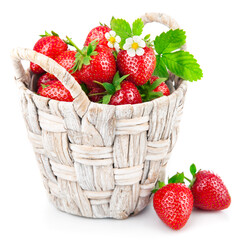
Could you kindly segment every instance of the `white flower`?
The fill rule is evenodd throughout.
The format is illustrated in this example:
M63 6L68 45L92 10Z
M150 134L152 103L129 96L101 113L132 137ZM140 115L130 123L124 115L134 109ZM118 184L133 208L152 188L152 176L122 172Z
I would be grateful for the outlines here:
M112 30L110 31L106 33L105 32L105 37L108 41L108 46L111 48L115 48L117 52L118 50L119 52L119 44L121 40L120 36L117 36L115 32L116 31L112 31Z
M144 53L144 49L143 49L146 45L145 41L143 40L138 36L134 36L131 38L127 38L125 44L123 45L123 49L126 50L127 50L127 52L130 57L134 57L135 55L142 56Z

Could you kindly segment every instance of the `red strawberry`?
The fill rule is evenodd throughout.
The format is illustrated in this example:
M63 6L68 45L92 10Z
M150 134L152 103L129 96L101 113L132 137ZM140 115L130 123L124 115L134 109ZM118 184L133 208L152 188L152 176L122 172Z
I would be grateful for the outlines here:
M221 178L213 173L209 171L207 171L201 170L196 173L196 169L195 171L191 171L194 177L192 181L191 188L194 198L194 206L201 209L208 210L221 210L225 209L229 207L231 202L231 198L228 191ZM192 165L189 169L191 170Z
M123 81L121 84L121 89L115 92L112 96L109 103L111 105L118 105L129 104L133 104L142 103L142 99L138 90L136 87L132 82L128 81Z
M42 84L45 85L49 85L55 82L57 79L52 79L50 76L50 74L46 73L42 75L38 80L37 84L37 88L39 88Z
M139 86L145 84L148 80L151 77L156 65L156 59L154 51L151 47L146 47L148 46L144 47L144 54L141 56L135 55L137 56L131 57L129 56L126 50L120 50L117 57L117 66L119 71L121 75L125 75L130 74L128 78L126 78L135 84L135 85Z
M73 46L77 49L75 64L73 68L73 73L79 70L78 77L79 81L83 82L89 90L99 86L93 81L97 81L102 83L105 82L111 83L116 72L116 62L114 57L110 49L102 45L98 45L96 41L91 42L88 47L85 47L81 50L77 47L69 37L67 37L68 43Z
M89 99L93 102L98 102L104 97L102 96L106 94L99 94L101 93L105 93L105 89L97 87L98 88L93 88L89 93L88 95Z
M170 91L167 85L163 82L152 91L154 92L162 92L164 96L166 96L170 95ZM150 80L150 84L151 84L157 80L158 79L160 78L156 76L152 76Z
M67 50L68 46L67 45L63 40L59 38L58 34L57 34L52 31L52 35L46 32L45 31L45 35L40 35L43 37L37 41L34 46L33 50L34 50L51 58L54 59L62 52ZM30 65L31 70L32 72L38 74L46 72L39 66L31 62Z
M153 205L155 210L157 214L164 223L170 227L175 230L179 230L185 225L189 218L192 211L193 205L193 196L191 191L185 184L181 183L171 183L159 189L155 194L153 200Z
M89 32L89 33L84 44L84 46L88 46L90 42L94 41L92 40L96 40L100 43L98 44L101 45L108 47L108 41L105 37L105 33L109 32L110 31L112 30L107 26L98 26L94 28Z
M60 81L56 81L55 83L48 85L44 86L44 85L38 89L37 93L42 96L45 97L49 97L47 98L54 99L60 101L72 102L73 100L73 99L70 93L63 85Z
M77 82L81 84L81 82L79 78L79 72L78 70L73 73L71 69L74 67L75 61L75 56L77 52L76 51L72 51L68 50L69 51L65 51L59 54L55 59L56 62L63 67L69 72L70 72ZM51 74L51 78L55 78L55 79L57 78L52 75Z

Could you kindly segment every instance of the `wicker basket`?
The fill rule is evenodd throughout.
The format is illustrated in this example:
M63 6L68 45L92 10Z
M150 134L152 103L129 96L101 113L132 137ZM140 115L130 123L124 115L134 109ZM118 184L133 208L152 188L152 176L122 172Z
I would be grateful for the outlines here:
M109 218L124 219L132 214L136 214L147 206L152 196L151 191L158 180L164 179L166 165L176 141L187 87L185 82L171 74L167 82L172 94L152 101L140 104L115 106L99 104L91 102L82 90L80 86L70 74L53 60L32 50L17 48L12 51L12 57L15 70L15 78L21 93L21 105L29 137L33 147L47 193L51 202L59 209L70 214L93 218ZM74 102L62 102L42 97L34 93L37 77L29 70L25 71L20 60L28 60L39 65L48 72L56 76L70 92L74 99ZM177 23L167 15L152 13L142 17L145 24L151 22L159 22L173 29L179 28Z

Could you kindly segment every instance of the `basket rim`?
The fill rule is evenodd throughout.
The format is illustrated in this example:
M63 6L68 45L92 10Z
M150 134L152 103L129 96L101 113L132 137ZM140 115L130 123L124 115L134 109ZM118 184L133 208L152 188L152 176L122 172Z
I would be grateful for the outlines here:
M136 104L131 104L115 105L103 104L95 102L93 102L89 100L90 104L98 105L106 107L116 108L120 108L123 106L144 106L149 104L153 104L154 102L163 101L166 99L176 98L176 93L181 90L184 92L187 90L187 81L180 78L182 81L177 89L174 90L173 93L168 96L165 96L157 98L147 102L144 102ZM61 101L45 97L39 95L35 92L29 89L23 82L18 79L15 79L20 83L21 87L19 88L22 88L23 86L24 91L28 92L30 94L35 96L39 98L51 100L51 101L62 102L70 104L74 104L76 98L71 102L69 102ZM26 71L26 74L29 74L31 78L31 71L29 67Z

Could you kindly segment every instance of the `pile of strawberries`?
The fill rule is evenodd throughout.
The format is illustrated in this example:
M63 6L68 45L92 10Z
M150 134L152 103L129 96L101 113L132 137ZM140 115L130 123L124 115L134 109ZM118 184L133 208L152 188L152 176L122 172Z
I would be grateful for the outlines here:
M81 86L91 101L100 103L116 105L129 104L135 104L149 101L162 96L168 96L170 91L165 82L168 78L160 77L156 72L157 59L154 47L148 35L143 39L140 35L143 27L143 23L141 19L137 19L133 24L131 33L125 31L119 20L118 24L122 29L117 30L116 20L122 19L111 19L114 20L115 31L105 25L101 25L94 28L89 32L82 49L79 49L72 39L66 36L66 40L61 39L55 32L45 33L35 44L33 50L45 55L53 59L70 73ZM32 72L39 75L37 94L42 96L61 101L74 101L70 93L55 76L46 72L39 66L30 62L30 68Z
M217 210L221 210L225 209L229 207L231 202L231 198L227 189L220 177L210 171L201 170L197 171L196 167L193 163L190 167L190 171L193 177L192 180L189 179L184 176L184 173L178 173L169 179L167 186L162 182L158 182L157 187L151 192L155 193L153 200L154 209L161 220L171 228L175 230L181 229L185 225L189 218L193 208L194 207L204 210L212 211ZM190 183L188 187L185 185L184 180L186 180Z

